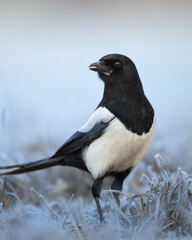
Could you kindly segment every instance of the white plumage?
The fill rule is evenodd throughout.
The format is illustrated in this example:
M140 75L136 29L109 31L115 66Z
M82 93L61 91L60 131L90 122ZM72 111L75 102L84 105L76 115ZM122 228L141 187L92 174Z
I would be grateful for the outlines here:
M147 150L150 144L155 123L154 122L149 132L138 135L126 129L124 125L115 117L110 123L110 124L104 131L103 135L97 139L92 142L88 147L86 147L83 153L83 158L89 171L95 179L104 175L109 171L112 172L120 172L125 170L131 167L135 167L140 161ZM114 117L110 111L105 108L99 108L90 118L87 122L80 130L86 130L91 128L95 123L103 121L107 122ZM105 113L104 115L101 113Z
M105 123L110 121L114 116L109 110L104 107L99 107L90 117L87 121L79 130L79 132L86 132L90 130L96 123L100 123L103 122Z

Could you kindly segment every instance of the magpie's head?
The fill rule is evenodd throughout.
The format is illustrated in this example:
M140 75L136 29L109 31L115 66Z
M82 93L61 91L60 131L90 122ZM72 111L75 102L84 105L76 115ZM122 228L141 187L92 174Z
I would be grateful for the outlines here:
M123 55L117 54L110 54L103 57L97 62L94 63L89 66L89 69L98 72L100 78L104 81L105 85L113 87L123 88L129 92L143 93L143 90L141 82L135 65L131 59Z

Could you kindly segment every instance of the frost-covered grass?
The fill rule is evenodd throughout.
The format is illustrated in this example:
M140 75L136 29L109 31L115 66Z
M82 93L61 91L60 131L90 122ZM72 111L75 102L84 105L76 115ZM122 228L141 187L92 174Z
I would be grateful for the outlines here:
M160 172L158 177L149 167L147 174L143 174L141 181L145 188L143 193L130 195L119 192L121 196L121 207L118 207L114 200L110 190L106 190L102 192L102 206L106 223L100 224L97 215L96 207L94 201L88 201L89 198L76 198L72 196L60 194L66 187L61 188L61 192L52 193L48 191L46 194L47 185L43 190L43 184L39 186L35 184L35 179L30 180L27 178L19 176L4 177L0 178L1 189L0 202L1 211L0 214L0 240L45 239L120 239L187 239L192 237L192 229L191 225L192 219L192 175L188 175L179 168L174 173L170 173L160 156L156 155L156 161ZM49 181L48 186L54 188L54 182ZM52 178L52 174L49 169L43 172L49 171L48 175ZM38 172L42 177L46 177L45 173ZM43 182L45 185L45 178Z

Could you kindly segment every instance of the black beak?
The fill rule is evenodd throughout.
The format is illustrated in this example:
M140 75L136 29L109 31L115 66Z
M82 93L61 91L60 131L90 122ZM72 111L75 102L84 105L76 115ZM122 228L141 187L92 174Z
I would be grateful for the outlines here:
M102 61L98 61L100 62L96 62L90 65L89 68L90 70L99 72L108 73L112 73L113 71L113 70L110 66L106 66L104 62Z

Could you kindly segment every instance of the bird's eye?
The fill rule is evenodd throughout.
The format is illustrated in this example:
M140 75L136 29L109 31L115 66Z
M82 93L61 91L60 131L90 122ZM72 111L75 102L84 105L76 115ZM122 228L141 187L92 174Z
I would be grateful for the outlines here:
M120 70L122 66L121 62L115 62L113 65L115 69L119 70L119 68Z

